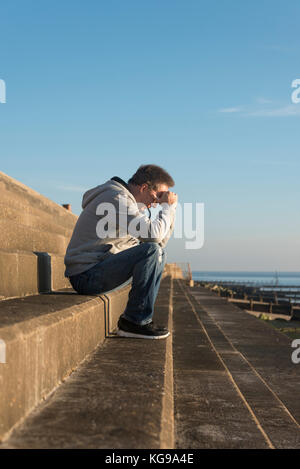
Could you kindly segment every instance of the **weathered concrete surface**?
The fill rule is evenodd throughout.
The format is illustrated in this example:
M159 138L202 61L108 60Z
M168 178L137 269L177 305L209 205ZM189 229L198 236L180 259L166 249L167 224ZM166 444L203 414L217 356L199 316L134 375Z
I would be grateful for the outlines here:
M41 283L39 267L39 262L35 253L40 252L49 253L51 257L50 268L52 273L47 282L53 290L67 287L69 281L64 278L64 271L63 258L78 217L45 197L19 182L0 172L0 247L0 296L7 298L37 294Z
M173 335L174 377L174 390L176 433L176 447L192 449L251 448L268 448L268 445L261 434L243 402L238 395L232 382L206 335L193 310L179 286L175 284L173 302ZM224 350L226 344L219 341Z
M64 265L64 256L50 253L42 252L43 253L20 251L4 251L0 250L0 295L6 298L15 298L30 295L35 295L41 292L57 290L65 288L70 288L70 284L68 279L64 277L65 266Z
M10 252L0 251L0 295L7 298L11 297L24 296L28 294L36 294L38 291L38 264L37 257L34 253L18 251L19 252Z
M101 296L106 300L106 304L107 312L106 316L108 320L106 327L109 335L115 328L119 318L120 314L120 310L124 311L128 300L128 295L131 288L131 282L126 284L121 288L119 287ZM124 291L128 292L124 295Z
M9 205L0 202L0 219L6 220L10 222L16 223L24 227L25 230L28 227L33 228L39 231L43 231L55 234L59 234L65 237L69 237L72 233L72 229L69 222L64 226L61 219L54 216L54 219L48 215L47 211L35 208L24 199L15 205L14 206L15 198L13 195ZM74 224L76 221L76 217L73 213ZM36 197L42 197L42 196L36 193ZM57 205L58 210L61 211L61 207ZM0 180L1 178L1 172L0 174Z
M17 299L2 301L0 305L0 338L6 343L6 363L0 365L0 440L65 378L77 367L80 362L104 340L107 331L105 324L110 322L111 327L115 327L117 318L123 311L128 298L128 287L125 287L116 294L112 295L113 299L114 317L113 321L108 318L111 293L106 294L106 300L99 296L81 296L72 291L32 296Z
M166 394L171 388L168 375L170 355L168 348L172 336L165 340L148 340L120 338L116 336L105 340L104 344L88 357L74 373L43 403L35 410L0 448L149 448L172 447L172 393ZM163 279L156 305L155 320L164 326L168 324L170 305L169 299L171 284L170 277Z
M223 387L227 392L232 385L236 391L235 405L240 401L248 413L248 418L242 420L236 428L240 439L236 440L220 435L219 443L215 441L218 447L263 447L286 448L300 448L300 435L299 426L300 408L298 399L296 398L300 380L300 367L291 362L291 342L289 338L236 307L225 302L203 288L185 289L185 295L187 300L199 327L203 330L208 341L226 372L228 384ZM252 431L247 442L247 434L243 437L243 425L250 424L250 419L255 424L256 432ZM220 418L222 411L221 407L217 419L219 429L222 434L228 423L228 418ZM208 430L207 438L203 440L204 444L212 444ZM228 397L226 403L233 407L234 402ZM223 399L221 386L218 396ZM242 413L237 412L236 415L239 419ZM174 313L175 330L176 332L176 317ZM260 435L260 440L252 437ZM235 427L230 426L230 432ZM211 401L211 408L215 407Z
M51 286L51 291L59 290L65 288L70 288L71 286L68 279L64 276L65 268L64 259L64 255L59 255L51 253L48 253L50 257L51 272L50 276Z
M60 234L51 233L47 231L38 230L29 226L22 225L17 222L13 222L5 219L0 221L0 245L2 250L10 250L14 251L19 250L32 252L35 251L44 251L51 252L63 255L66 251L69 239Z
M0 173L1 217L12 220L17 220L19 216L24 217L24 225L32 226L41 231L51 231L53 224L60 227L64 230L68 230L72 231L78 217L49 199L16 180L1 172ZM16 212L20 212L17 217ZM41 223L45 223L42 227ZM64 232L59 233L64 235Z

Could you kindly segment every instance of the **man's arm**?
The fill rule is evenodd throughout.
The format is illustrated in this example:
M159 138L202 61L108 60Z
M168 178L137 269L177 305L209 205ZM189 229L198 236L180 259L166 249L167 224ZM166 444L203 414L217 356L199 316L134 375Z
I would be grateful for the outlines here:
M177 202L176 205L170 207L174 208L173 209L171 213L171 221L169 230L165 237L164 237L160 243L161 247L163 247L164 248L169 240L174 230L175 222L175 218L176 212Z
M144 212L139 210L138 205L133 203L131 200L123 197L124 196L118 197L119 227L120 236L128 234L139 239L142 242L153 242L162 243L165 245L172 233L174 226L175 213L177 197L174 193L164 193L163 197L158 202L162 205L162 209L154 220L150 220L148 216Z
M170 191L168 192L163 193L160 199L158 199L158 203L162 204L163 205L167 204L169 206L170 212L170 217L171 217L169 230L161 241L160 243L161 247L165 247L171 236L173 232L175 224L175 219L176 211L178 200L178 195ZM159 217L161 213L160 211L159 215Z

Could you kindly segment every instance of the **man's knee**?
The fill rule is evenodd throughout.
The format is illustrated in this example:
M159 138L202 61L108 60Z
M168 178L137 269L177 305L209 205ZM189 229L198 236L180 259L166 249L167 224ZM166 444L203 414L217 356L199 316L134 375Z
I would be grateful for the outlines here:
M160 243L152 242L146 242L144 243L143 244L145 249L148 255L155 256L157 259L158 263L163 263L165 258L165 250L158 244Z
M162 248L161 247L158 242L143 242L142 245L146 252L151 254L154 253L160 253Z

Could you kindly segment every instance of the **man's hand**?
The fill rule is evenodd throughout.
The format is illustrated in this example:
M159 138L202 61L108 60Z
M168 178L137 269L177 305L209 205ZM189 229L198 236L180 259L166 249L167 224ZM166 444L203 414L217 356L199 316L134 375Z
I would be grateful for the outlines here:
M170 205L171 205L177 202L178 198L177 194L174 193L170 191L165 191L167 192L163 192L163 193L157 200L159 204L166 203L167 203Z

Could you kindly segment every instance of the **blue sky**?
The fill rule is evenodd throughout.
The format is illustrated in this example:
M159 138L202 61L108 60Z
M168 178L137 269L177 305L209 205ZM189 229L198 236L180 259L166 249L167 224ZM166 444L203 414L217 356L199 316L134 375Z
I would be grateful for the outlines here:
M82 192L116 175L127 180L141 163L160 164L172 174L180 202L205 203L205 244L200 250L185 250L184 240L171 239L168 246L168 261L189 261L195 270L281 270L300 271L299 168L299 144L300 104L291 103L292 81L300 77L299 30L300 3L296 1L256 0L249 2L238 0L189 1L70 0L1 1L0 22L0 79L5 80L7 91L6 104L0 104L0 150L1 170L58 203L71 203L74 212L79 215Z

